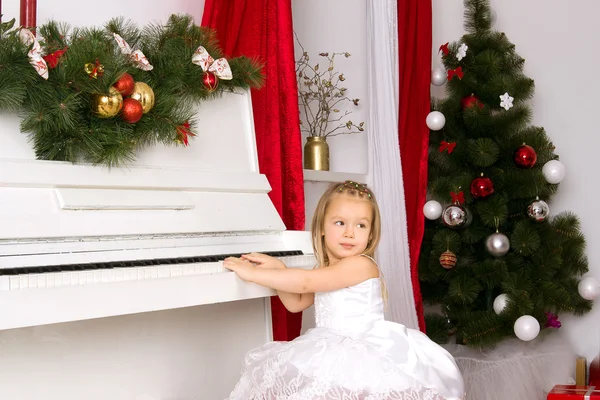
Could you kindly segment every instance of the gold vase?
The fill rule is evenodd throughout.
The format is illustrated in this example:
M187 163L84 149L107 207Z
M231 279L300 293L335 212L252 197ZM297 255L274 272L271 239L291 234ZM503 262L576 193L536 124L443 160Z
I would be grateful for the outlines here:
M304 147L304 169L329 171L329 147L326 141L326 137L313 136L309 136Z

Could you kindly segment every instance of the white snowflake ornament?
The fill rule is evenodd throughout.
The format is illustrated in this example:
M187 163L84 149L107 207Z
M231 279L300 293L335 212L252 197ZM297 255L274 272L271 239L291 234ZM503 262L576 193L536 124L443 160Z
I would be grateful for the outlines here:
M468 51L468 47L467 45L463 43L459 48L456 56L458 61L462 60L466 55L467 49Z
M506 93L500 96L499 96L501 101L500 104L500 106L504 108L506 110L508 110L513 107L513 102L514 98L509 95L507 91Z

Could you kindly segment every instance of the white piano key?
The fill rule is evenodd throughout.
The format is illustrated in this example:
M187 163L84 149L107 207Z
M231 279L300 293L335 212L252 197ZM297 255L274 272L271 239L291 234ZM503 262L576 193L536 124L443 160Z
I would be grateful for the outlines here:
M109 282L109 269L105 269L101 270L101 282L105 283Z
M28 277L28 288L37 288L38 286L38 275L36 274L29 274Z
M10 277L8 276L0 276L0 291L6 291L10 290Z
M46 277L46 286L47 288L51 288L55 287L55 283L56 275L58 274L52 273L48 273Z
M102 280L102 271L100 270L94 270L94 283L100 283Z
M10 282L10 290L20 290L20 286L21 282L20 276L11 276L9 280Z
M171 276L170 273L170 265L161 265L163 266L158 266L158 278L168 278Z
M124 268L123 271L123 280L126 281L131 281L132 279L132 269L130 268Z
M137 267L139 268L135 268L135 269L137 273L137 279L140 280L145 280L145 274L144 267Z
M38 274L37 277L38 283L37 281L38 288L43 288L47 287L47 275L51 275L50 274L44 273L42 274Z
M75 271L71 271L69 274L70 281L69 284L71 286L75 286L79 285L79 277Z
M27 289L29 284L29 282L28 275L26 274L24 275L20 275L19 285L19 289Z
M84 285L86 284L87 276L87 271L77 271L76 276L77 274L78 284L80 285Z
M116 269L115 270L115 281L120 282L124 280L124 269L122 268L118 268Z
M171 276L177 277L178 276L182 276L182 266L180 265L173 265L171 268Z
M20 276L10 276L10 289L12 290L16 290L20 289Z
M185 264L183 265L182 266L182 274L183 276L187 276L194 275L194 264Z

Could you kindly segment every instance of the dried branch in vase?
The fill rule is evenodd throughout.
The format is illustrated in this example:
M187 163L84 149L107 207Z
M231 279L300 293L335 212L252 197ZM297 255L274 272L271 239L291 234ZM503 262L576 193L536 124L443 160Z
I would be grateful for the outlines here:
M353 111L341 110L345 103L349 103L354 106L359 106L359 99L346 96L347 88L342 86L346 79L343 73L335 70L335 56L341 56L348 58L352 55L348 52L336 53L319 53L319 56L326 60L326 67L322 68L319 63L314 65L310 64L310 57L296 36L297 41L302 51L302 55L296 62L296 72L298 79L299 102L301 111L301 131L305 132L314 137L330 137L342 134L350 134L364 131L364 121L357 124L346 118Z

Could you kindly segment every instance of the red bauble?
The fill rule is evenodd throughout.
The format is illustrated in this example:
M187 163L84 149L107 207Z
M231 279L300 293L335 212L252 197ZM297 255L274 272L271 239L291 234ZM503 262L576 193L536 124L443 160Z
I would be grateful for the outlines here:
M135 82L132 76L128 73L124 73L117 81L113 86L120 92L123 97L128 96L133 92L134 88Z
M470 186L470 191L473 197L476 198L482 199L487 197L494 193L494 188L492 180L486 177L481 176L473 180Z
M514 160L517 165L524 168L532 168L535 164L537 160L537 156L535 150L530 146L524 144L515 151L514 156Z
M138 122L141 118L143 114L143 107L141 103L137 100L132 98L125 98L123 101L123 105L121 113L121 118L126 122L132 124Z
M467 96L462 99L461 102L463 109L466 108L470 107L474 105L478 105L481 110L484 106L480 99L476 96L473 94L469 95L471 96Z
M218 85L218 77L213 73L209 71L207 71L203 73L202 78L202 82L206 89L210 92L212 92L217 89Z

